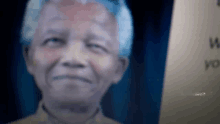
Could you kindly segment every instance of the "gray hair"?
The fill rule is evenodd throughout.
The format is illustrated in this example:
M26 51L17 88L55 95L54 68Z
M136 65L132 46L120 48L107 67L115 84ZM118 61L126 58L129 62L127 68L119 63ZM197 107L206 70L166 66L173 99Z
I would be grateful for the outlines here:
M119 56L126 56L126 57L130 56L133 42L133 26L132 17L130 12L128 8L125 4L123 0L77 0L83 3L94 1L103 4L116 18L117 22L119 26L119 43L120 41L119 50ZM40 12L43 7L44 4L50 0L29 0L26 9L23 24L22 26L21 37L20 43L24 45L30 45L34 35L36 29L38 25L38 21L40 16Z

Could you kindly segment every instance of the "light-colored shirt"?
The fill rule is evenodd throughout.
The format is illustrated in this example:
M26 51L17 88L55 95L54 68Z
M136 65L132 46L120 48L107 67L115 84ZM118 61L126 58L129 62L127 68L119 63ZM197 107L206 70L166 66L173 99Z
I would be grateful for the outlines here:
M49 114L45 108L43 104L43 101L41 100L38 106L38 109L36 113L25 118L12 122L8 123L9 124L64 124L61 122L57 119L51 116L49 116ZM101 108L99 108L94 116L89 119L85 124L121 124L109 118L104 116L101 111ZM53 121L53 122L50 121L51 117Z

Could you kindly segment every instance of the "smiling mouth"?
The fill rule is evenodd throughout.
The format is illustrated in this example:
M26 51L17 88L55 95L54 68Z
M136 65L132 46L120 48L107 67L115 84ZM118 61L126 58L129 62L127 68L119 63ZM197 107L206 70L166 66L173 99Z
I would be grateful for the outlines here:
M91 84L91 80L90 82L89 80L82 77L75 76L63 75L61 76L59 76L53 77L53 80L60 80L65 79L78 80L89 83Z

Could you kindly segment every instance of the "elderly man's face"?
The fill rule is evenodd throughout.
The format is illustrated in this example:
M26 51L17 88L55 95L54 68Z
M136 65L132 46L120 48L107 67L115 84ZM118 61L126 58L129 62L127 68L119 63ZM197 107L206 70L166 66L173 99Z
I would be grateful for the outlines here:
M128 58L119 58L117 57L119 47L118 36L118 28L116 20L102 5L91 3L85 5L75 2L75 3L70 0L64 0L58 3L52 2L45 5L42 11L38 27L34 36L34 39L30 51L26 57L26 61L29 72L33 75L38 86L41 90L44 97L56 99L59 101L90 102L98 102L112 83L117 83L121 78L128 65Z

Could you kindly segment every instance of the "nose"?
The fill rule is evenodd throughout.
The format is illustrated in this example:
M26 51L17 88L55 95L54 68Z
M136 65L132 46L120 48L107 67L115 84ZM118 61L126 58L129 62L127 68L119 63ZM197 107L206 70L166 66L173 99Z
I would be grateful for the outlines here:
M87 61L88 55L85 54L85 52L83 52L83 47L82 43L75 43L77 42L73 43L69 45L68 46L66 50L66 51L63 52L63 56L61 60L61 62L63 66L72 68L75 67L79 67L83 68L87 66Z

